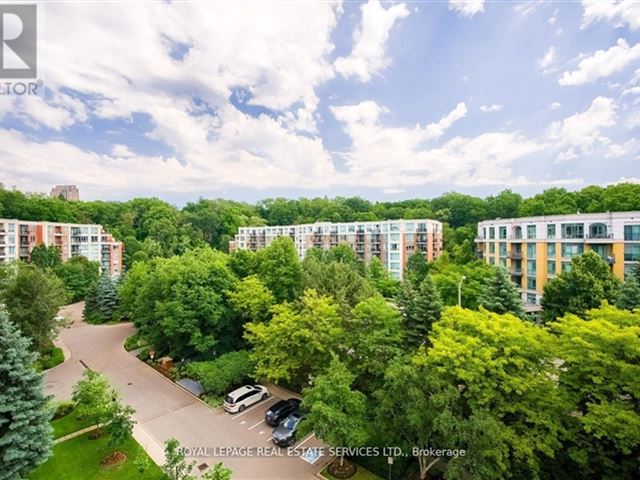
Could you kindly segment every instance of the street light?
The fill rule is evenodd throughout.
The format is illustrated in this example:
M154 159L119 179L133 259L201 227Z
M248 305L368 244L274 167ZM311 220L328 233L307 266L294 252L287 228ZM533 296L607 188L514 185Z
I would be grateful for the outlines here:
M460 280L459 284L458 285L458 306L461 306L461 299L462 301L461 292L462 284L463 282L466 278L467 277L463 275Z

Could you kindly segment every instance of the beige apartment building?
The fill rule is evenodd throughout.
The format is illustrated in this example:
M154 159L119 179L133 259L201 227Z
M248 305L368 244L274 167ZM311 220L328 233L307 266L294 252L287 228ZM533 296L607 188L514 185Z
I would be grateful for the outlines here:
M394 220L340 223L320 222L310 224L256 227L240 227L234 241L230 241L230 251L241 249L256 251L268 246L276 237L287 236L293 240L300 258L303 259L307 251L312 248L328 249L338 245L345 244L352 248L358 257L366 262L375 257L379 257L384 266L391 274L393 278L401 279L408 257L415 252L422 252L427 260L433 260L441 254L443 246L442 223L428 218L414 220Z
M54 246L59 249L61 258L64 262L73 256L83 256L90 260L99 262L102 271L108 271L112 275L119 275L122 271L122 258L123 248L121 242L114 240L113 236L105 231L101 225L91 224L75 224L48 222L28 221L13 219L0 219L0 263L6 263L17 259L28 260L34 247L39 245Z
M51 198L63 198L69 201L76 201L80 199L79 195L79 191L76 185L57 185L51 190L50 195Z
M479 222L476 242L478 255L490 264L503 266L510 272L512 280L520 286L523 300L529 311L539 310L544 284L558 273L570 269L571 258L586 251L594 251L607 261L616 277L623 279L640 259L640 211L545 216L492 220Z

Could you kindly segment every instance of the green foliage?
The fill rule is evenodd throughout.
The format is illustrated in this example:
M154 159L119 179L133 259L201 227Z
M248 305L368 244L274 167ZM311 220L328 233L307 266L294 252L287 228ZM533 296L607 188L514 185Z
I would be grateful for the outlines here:
M34 365L36 370L41 371L49 369L64 362L64 354L61 348L50 346L39 352L39 356L37 360Z
M389 272L384 267L381 261L378 257L373 257L367 267L368 277L379 293L385 297L390 298L396 295L399 282L393 278Z
M201 477L205 480L231 480L232 476L232 470L223 466L221 462L216 464Z
M275 302L275 298L269 289L262 283L258 277L254 275L250 275L237 283L234 290L226 292L230 305L233 310L243 323L249 321L254 322L267 321L270 317L270 310Z
M136 263L128 273L120 289L123 314L134 321L141 334L160 353L182 358L212 358L236 347L241 334L240 326L233 323L234 316L227 301L225 292L234 290L236 280L227 265L226 255L206 247L187 252L183 255L169 258L157 258L149 262Z
M31 367L36 355L29 350L29 340L25 338L10 320L4 311L0 311L0 386L0 460L0 480L10 480L28 477L30 472L49 457L51 446L51 429L49 421L52 412L48 407L48 400L43 391L43 377Z
M570 395L573 414L566 419L571 433L565 437L565 447L573 463L569 467L583 478L604 479L633 478L637 473L637 459L640 452L640 331L640 314L617 309L604 303L600 308L588 311L584 320L574 315L568 315L549 325L558 336L559 344L559 356L562 360L558 385Z
M462 276L466 277L462 283L462 307L476 310L478 308L481 295L488 280L492 275L492 268L483 261L476 261L463 265L459 265L452 263L448 260L448 256L444 255L432 263L431 275L441 297L443 304L448 306L457 305L458 301L458 288Z
M229 257L229 267L236 276L241 279L257 273L256 254L248 250L240 249L231 253Z
M587 252L572 259L570 271L563 272L545 284L542 301L543 317L546 321L551 321L568 313L572 313L581 316L589 309L598 307L603 300L614 302L619 292L620 282L613 274L608 264L597 254L593 252Z
M307 388L304 392L303 408L309 413L303 423L305 431L314 431L317 437L335 447L356 447L364 445L367 440L368 433L365 427L366 399L365 394L351 388L355 377L337 357L333 356L327 370L316 377L311 387Z
M76 410L79 416L90 419L92 425L103 424L107 422L113 400L114 391L112 391L106 378L103 374L92 370L84 370L82 379L77 382L74 386L72 399L77 406Z
M112 402L111 407L106 418L104 430L108 436L111 448L117 448L123 444L131 435L133 431L133 427L136 422L133 419L134 409L127 405L123 405L118 397L115 397Z
M488 310L497 313L510 313L521 318L525 318L525 313L522 300L516 284L511 280L509 275L505 269L499 267L494 269L493 276L488 279L484 289L479 299L479 305Z
M86 257L80 256L75 256L55 267L55 274L62 280L69 295L71 302L77 302L83 300L88 295L91 285L99 279L99 262L89 261Z
M161 468L167 480L194 480L195 478L190 474L196 463L195 461L189 462L186 461L186 457L180 446L179 442L176 439L172 438L165 442L165 463Z
M233 387L243 385L246 380L250 378L253 371L253 366L248 351L242 350L224 354L212 361L194 362L189 363L185 369L185 373L188 377L199 381L207 394L215 396L225 394Z
M406 268L404 274L404 278L411 280L415 284L419 284L429 272L429 265L423 253L418 251L411 254L408 258Z
M250 356L255 365L255 376L275 382L284 381L295 387L303 386L329 363L332 352L337 351L343 335L342 321L338 311L338 305L328 296L319 296L314 290L307 290L301 299L299 309L287 303L273 307L273 318L267 323L249 323L245 325L245 338L254 346Z
M120 301L116 285L116 281L110 276L108 272L104 272L99 278L96 284L90 288L85 303L83 315L86 321L90 323L103 323L115 320L118 320L118 310Z
M640 308L640 284L634 276L631 276L622 284L619 296L616 303L617 308L632 310L636 308Z
M43 244L42 245L38 245L33 248L30 254L30 262L42 269L49 268L54 268L61 264L60 250L54 246L47 246Z
M428 335L432 327L433 323L439 320L443 306L439 293L430 275L426 275L417 287L411 280L404 280L399 288L397 300L402 316L405 340L408 345L416 347L427 342Z
M278 302L294 300L299 296L302 290L302 268L293 241L288 237L279 237L272 242L268 247L261 250L256 254L258 275L267 288L271 291Z
M40 352L49 347L56 333L56 325L55 318L59 310L60 306L64 304L66 297L63 284L54 274L39 268L34 265L20 264L17 273L6 289L4 297L4 302L12 322L20 329L23 334L32 341L32 347Z

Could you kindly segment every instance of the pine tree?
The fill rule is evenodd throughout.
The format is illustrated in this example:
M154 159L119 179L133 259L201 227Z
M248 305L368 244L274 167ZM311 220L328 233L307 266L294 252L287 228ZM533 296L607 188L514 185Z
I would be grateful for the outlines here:
M106 271L100 277L96 283L90 288L86 298L85 297L84 317L86 321L96 323L103 323L115 319L116 314L119 304L119 297L116 285L114 281Z
M430 275L427 275L416 289L411 280L406 280L400 285L397 298L402 314L406 340L408 345L418 346L425 342L433 323L440 319L443 306L439 293Z
M43 393L42 374L36 372L31 366L37 355L29 351L29 342L10 321L5 311L0 313L0 480L10 480L24 478L37 466L47 460L51 451L51 428L49 424L50 412L47 407L48 399Z
M510 279L508 274L504 268L496 268L494 274L486 283L484 290L481 294L479 304L486 309L493 312L501 314L510 313L524 319L525 313L522 300L516 284Z
M94 281L90 286L86 294L83 312L83 316L86 321L91 323L97 321L96 315L97 309L98 282Z
M634 276L630 276L622 285L618 299L616 303L616 306L621 309L632 310L636 308L640 308L640 284Z

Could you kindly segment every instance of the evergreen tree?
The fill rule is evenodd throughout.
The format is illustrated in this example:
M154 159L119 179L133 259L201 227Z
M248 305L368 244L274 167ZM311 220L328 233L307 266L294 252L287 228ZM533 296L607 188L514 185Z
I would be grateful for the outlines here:
M522 300L515 283L511 281L508 274L504 268L496 268L493 276L487 280L485 288L480 297L479 302L481 306L490 311L501 314L510 313L524 319L525 313Z
M43 393L42 376L31 367L37 356L29 350L29 342L10 321L5 311L0 313L0 480L9 480L26 478L31 471L50 457L51 443L51 428L49 424L50 411L47 407L48 399Z
M410 280L403 281L399 289L397 299L402 314L406 340L409 345L418 346L424 343L433 323L440 319L443 306L439 293L430 275L427 275L416 288Z
M621 309L632 310L636 308L640 308L640 284L634 276L630 276L622 285L616 306Z
M416 251L408 257L405 272L405 276L408 276L415 284L419 284L427 275L429 272L429 266L424 254L420 251Z
M97 296L98 282L96 281L89 286L85 299L83 314L85 321L90 322L94 321L93 317L94 317L97 310Z
M100 277L95 285L91 287L85 301L84 315L86 320L90 322L101 323L107 322L113 320L119 305L119 298L117 289L114 281L106 271Z

